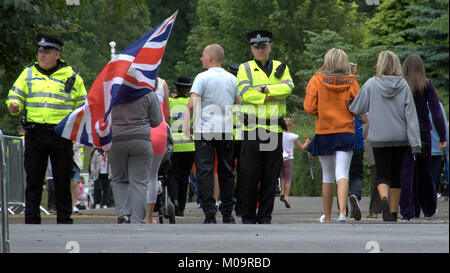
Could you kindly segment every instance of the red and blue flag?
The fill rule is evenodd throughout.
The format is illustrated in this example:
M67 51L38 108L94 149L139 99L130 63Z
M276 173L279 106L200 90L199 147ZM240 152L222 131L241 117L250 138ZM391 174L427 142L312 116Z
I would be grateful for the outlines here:
M176 18L177 12L160 24L137 41L114 57L103 69L94 82L86 97L86 101L60 122L55 129L56 133L63 137L84 145L97 147L109 152L112 140L111 123L111 110L113 106L129 102L139 98L154 90L158 71L170 33Z

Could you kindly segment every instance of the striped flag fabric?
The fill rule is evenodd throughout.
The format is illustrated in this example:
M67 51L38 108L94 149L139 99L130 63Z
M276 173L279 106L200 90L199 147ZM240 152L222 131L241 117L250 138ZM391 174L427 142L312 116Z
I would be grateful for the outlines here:
M94 82L86 97L86 101L60 122L55 129L57 134L74 142L89 146L95 146L109 152L112 140L111 123L111 117L110 113L114 105L126 103L139 98L154 90L158 71L170 33L176 18L177 11L164 21L130 46L114 57L103 69Z

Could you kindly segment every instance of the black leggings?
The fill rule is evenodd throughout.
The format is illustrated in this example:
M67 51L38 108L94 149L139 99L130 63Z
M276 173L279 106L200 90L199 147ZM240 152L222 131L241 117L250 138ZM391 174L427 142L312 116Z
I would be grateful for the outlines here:
M397 147L373 147L373 152L375 161L377 178L376 181L377 185L382 184L386 184L393 188L401 189L401 176L402 164L405 154L407 150L407 146L401 146Z

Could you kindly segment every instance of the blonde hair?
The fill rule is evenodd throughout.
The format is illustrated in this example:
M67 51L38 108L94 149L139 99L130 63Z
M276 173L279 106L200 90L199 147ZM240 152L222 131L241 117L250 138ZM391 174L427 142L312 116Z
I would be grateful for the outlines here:
M401 65L398 57L394 52L390 51L383 51L379 53L376 69L376 75L377 77L381 77L383 75L403 76L402 66Z
M324 62L322 66L319 70L320 71L335 72L340 72L346 74L351 74L350 68L347 54L343 51L343 50L335 48L331 48L324 57Z
M288 128L294 125L293 119L291 118L286 118L284 119L285 121L286 127Z

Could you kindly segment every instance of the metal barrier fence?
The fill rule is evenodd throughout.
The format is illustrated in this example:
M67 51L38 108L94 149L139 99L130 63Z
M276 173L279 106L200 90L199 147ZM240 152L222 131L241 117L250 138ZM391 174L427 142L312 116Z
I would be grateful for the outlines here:
M4 254L10 252L9 228L8 221L8 213L7 190L7 147L6 143L5 138L1 129L0 130L0 150L1 148L0 158L1 162L0 167L1 203L2 220L2 224L1 249Z
M0 135L1 143L0 147L1 157L0 156L1 164L2 207L1 205L2 219L2 252L9 252L10 250L9 232L8 217L8 213L13 214L24 213L25 205L25 191L26 183L24 165L24 139L20 137L3 135L3 133L0 128Z

